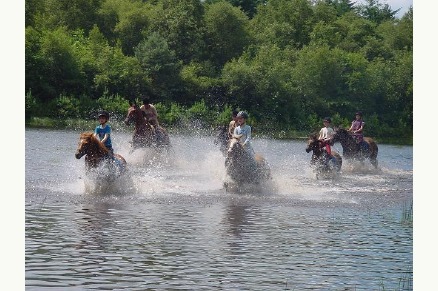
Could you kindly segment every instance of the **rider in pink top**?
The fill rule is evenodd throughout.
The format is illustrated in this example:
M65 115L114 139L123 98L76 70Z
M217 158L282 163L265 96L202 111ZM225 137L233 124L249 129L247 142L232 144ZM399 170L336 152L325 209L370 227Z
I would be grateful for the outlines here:
M352 135L355 139L357 143L359 143L363 141L363 128L365 123L362 118L362 113L360 112L356 112L355 119L352 123L350 128L347 130L352 133Z

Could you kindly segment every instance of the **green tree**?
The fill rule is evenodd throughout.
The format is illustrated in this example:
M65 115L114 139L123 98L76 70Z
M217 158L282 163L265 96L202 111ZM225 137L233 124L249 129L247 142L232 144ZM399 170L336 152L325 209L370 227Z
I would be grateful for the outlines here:
M295 119L301 108L294 96L289 81L292 77L290 68L293 67L296 59L296 51L292 49L283 50L275 45L267 45L254 52L247 51L238 59L226 64L222 74L222 78L224 85L228 90L228 96L231 96L230 103L236 107L243 108L251 112L253 117L257 120L262 120L266 126L271 126L276 122L284 122L288 123Z
M133 56L135 47L143 40L144 36L147 32L150 20L149 19L149 15L151 8L151 6L140 1L126 1L123 6L121 6L118 12L118 21L114 29L115 34L120 43L122 50L125 55Z
M151 19L150 26L143 36L146 38L151 34L156 32L166 39L170 49L176 53L176 57L185 64L189 64L192 60L196 61L201 59L205 46L203 39L203 19L204 9L202 3L198 0L161 0L155 7L151 14Z
M80 59L82 71L86 74L89 86L87 93L96 98L104 94L113 95L121 94L127 96L134 96L139 94L145 87L148 82L146 76L142 71L139 62L135 57L125 56L119 46L113 47L109 45L107 40L96 25L90 32L88 38L79 38L75 50L78 59Z
M366 45L367 41L369 37L375 35L375 24L370 21L360 17L356 14L352 12L345 14L337 19L334 23L335 29L335 35L337 44L336 47L340 48L347 51L354 52L360 51L361 48Z
M42 100L48 100L56 97L63 92L69 92L72 94L77 94L83 91L85 78L80 69L80 64L75 56L73 40L67 31L63 26L53 31L45 31L39 36L30 28L27 29L26 49L29 54L26 58L26 80L30 80L26 85L26 91L32 90L33 94Z
M343 115L349 115L353 111L370 106L369 99L367 96L367 81L368 75L366 74L367 62L365 58L359 54L346 52L337 48L331 49L327 46L309 46L300 51L296 66L293 69L293 78L294 85L301 97L304 111L309 112L314 112L319 116L332 115L336 113Z
M349 0L323 0L320 2L322 2L326 3L332 7L336 10L337 16L341 16L345 14L346 13L354 11L354 4L356 3Z
M296 48L300 48L307 44L310 39L309 35L313 27L313 10L311 4L308 0L271 0L264 6L260 6L257 15L251 21L251 31L257 41L260 45L267 43L275 44L281 48L288 46L292 46Z
M154 89L154 93L161 96L163 98L169 100L174 97L174 94L178 89L180 85L179 71L181 70L181 64L178 60L174 51L169 46L167 41L158 33L152 33L149 37L141 42L135 49L135 56L145 74L151 81L151 85Z
M42 26L48 29L56 29L62 26L69 30L74 30L81 29L87 32L92 29L93 25L95 24L98 17L98 11L101 5L104 0L44 0L44 12L42 16L38 18Z
M248 18L241 10L224 1L220 1L206 6L206 11L204 16L206 40L206 44L208 59L212 61L220 69L228 61L241 55L244 49L251 41L248 31Z
M25 27L31 26L35 26L35 19L44 12L44 4L45 0L28 0L26 1L25 2Z
M365 0L365 4L361 4L357 5L356 10L357 8L358 13L366 19L378 24L388 20L394 20L395 16L400 9L395 10L393 11L388 3L382 4L377 0Z

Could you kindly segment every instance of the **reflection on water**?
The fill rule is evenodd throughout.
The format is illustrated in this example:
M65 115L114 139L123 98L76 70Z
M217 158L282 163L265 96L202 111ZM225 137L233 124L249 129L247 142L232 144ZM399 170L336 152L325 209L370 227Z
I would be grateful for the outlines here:
M380 146L379 172L344 170L338 180L317 180L307 166L310 158L299 141L254 140L255 149L263 152L272 167L275 187L265 192L230 193L223 190L224 177L223 158L213 143L213 138L173 136L174 152L172 158L154 156L154 163L146 150L129 153L129 134L114 135L114 145L126 158L130 167L129 179L102 192L85 191L84 164L73 157L78 133L72 132L27 130L26 138L26 290L45 290L51 287L58 290L412 290L412 224L406 223L412 199L412 147ZM52 145L53 140L59 140L59 144Z

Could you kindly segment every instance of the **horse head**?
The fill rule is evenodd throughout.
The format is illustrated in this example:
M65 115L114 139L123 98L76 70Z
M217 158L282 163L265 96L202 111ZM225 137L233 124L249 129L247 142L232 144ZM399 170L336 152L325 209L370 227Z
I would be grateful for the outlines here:
M128 110L128 112L126 117L124 121L125 124L129 126L130 125L135 121L134 117L135 117L136 110L141 110L136 106L131 106Z
M77 149L75 155L76 158L79 159L85 155L87 164L92 167L96 167L99 162L106 157L108 157L109 151L94 135L93 132L84 132L86 133L81 133L80 138Z
M311 134L313 135L310 135L308 140L307 142L306 151L308 154L311 150L316 155L320 155L322 151L322 145L321 141L319 141L316 134Z
M93 135L93 133L89 132L87 133L81 133L80 138L78 143L78 147L76 151L75 156L78 160L89 152L91 142L91 138Z

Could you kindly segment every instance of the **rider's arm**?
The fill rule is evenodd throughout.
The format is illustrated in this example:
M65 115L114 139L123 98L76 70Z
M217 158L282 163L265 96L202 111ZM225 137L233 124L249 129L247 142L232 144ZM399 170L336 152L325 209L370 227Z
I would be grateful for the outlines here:
M101 141L101 143L105 143L105 141L109 138L109 134L107 133L105 133L104 137Z
M322 129L320 130L318 140L322 140L323 138L323 136L324 128L320 128Z
M364 122L361 122L361 124L359 128L355 131L352 132L354 133L362 133L363 127Z
M251 128L250 126L246 126L246 138L242 145L244 145L251 140Z
M235 127L234 130L232 137L233 138L240 139L242 136L242 134L238 134L239 130L238 132L238 127Z
M233 136L234 128L235 128L234 125L234 120L232 121L230 121L228 128L228 132L229 136Z
M156 109L155 106L151 105L151 108L155 119L156 118L157 119L158 118L158 114Z

